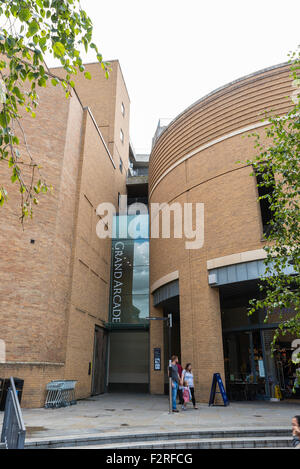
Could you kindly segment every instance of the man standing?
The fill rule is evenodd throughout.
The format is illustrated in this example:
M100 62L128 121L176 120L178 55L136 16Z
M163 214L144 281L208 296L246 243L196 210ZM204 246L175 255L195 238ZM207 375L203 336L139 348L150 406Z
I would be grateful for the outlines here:
M180 380L180 379L177 366L178 358L176 355L173 355L171 360L172 376L171 374L172 382L172 411L175 412L179 412L177 409L176 404L176 400L178 388Z

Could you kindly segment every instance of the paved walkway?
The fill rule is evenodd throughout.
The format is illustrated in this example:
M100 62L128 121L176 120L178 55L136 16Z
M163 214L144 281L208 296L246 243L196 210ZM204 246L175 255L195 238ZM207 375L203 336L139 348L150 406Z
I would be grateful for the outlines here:
M69 407L56 409L23 409L24 422L27 428L27 437L34 440L58 437L94 435L100 433L104 435L126 433L152 433L169 431L212 430L225 430L241 428L290 428L293 415L300 414L300 400L277 402L258 401L252 402L233 402L227 407L210 407L206 404L198 405L199 409L195 410L191 407L177 414L168 414L168 396L157 396L141 394L119 394L111 393L80 401L75 405ZM0 412L0 429L3 419L3 412Z

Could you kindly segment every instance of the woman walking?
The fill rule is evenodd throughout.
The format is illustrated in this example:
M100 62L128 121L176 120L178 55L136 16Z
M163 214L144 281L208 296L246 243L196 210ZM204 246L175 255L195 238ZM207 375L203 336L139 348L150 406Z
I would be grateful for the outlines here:
M182 373L182 382L185 381L187 382L190 392L191 392L191 396L194 409L198 409L198 407L196 407L196 404L194 392L194 379L192 371L192 367L191 363L188 363Z

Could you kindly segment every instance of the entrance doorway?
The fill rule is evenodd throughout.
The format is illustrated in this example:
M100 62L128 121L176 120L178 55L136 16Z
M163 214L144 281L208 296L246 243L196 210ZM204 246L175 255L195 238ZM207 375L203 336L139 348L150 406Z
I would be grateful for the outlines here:
M163 312L164 319L166 319L163 326L164 330L163 335L164 333L164 348L163 350L165 367L164 368L164 391L167 395L169 391L168 369L169 359L174 355L178 356L179 363L181 364L181 347L180 324L180 306L179 283L178 279L163 285L153 292L153 305L160 308ZM170 314L172 318L172 328L167 327L167 319Z
M91 394L96 395L101 394L105 392L105 377L106 363L107 341L107 332L102 328L97 326L95 327L94 342L94 352L92 374L92 387Z
M110 349L108 373L109 377L108 381L109 383L108 388L109 392L136 392L140 393L149 392L149 332L144 330L116 330L110 332L109 349Z

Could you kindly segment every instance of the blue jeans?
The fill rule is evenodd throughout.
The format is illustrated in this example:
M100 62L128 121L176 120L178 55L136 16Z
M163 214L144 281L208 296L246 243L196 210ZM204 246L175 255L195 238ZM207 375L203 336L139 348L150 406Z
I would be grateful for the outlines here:
M172 410L176 410L176 400L178 387L178 383L174 381L172 381Z

